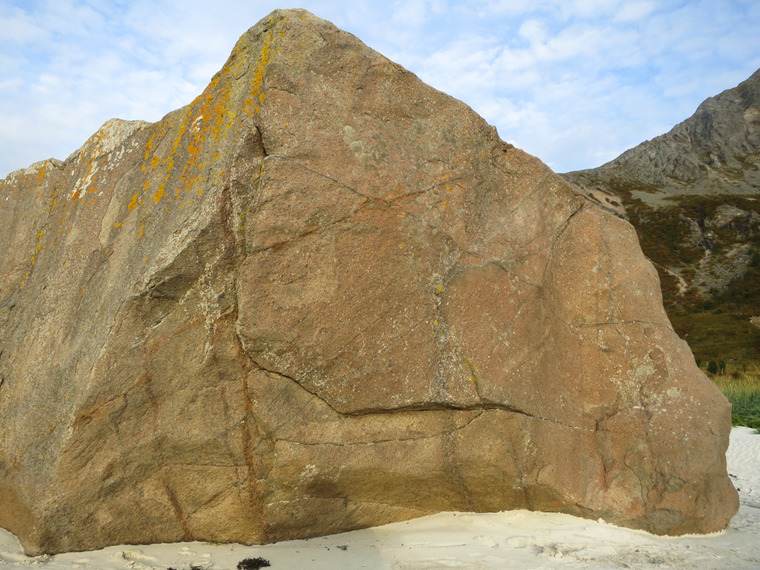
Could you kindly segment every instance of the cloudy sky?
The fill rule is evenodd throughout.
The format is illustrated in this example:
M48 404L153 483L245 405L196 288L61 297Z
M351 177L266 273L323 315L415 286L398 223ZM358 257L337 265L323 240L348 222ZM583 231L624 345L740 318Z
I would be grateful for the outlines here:
M156 121L170 111L190 102L220 69L241 33L277 7L303 7L347 30L437 88L463 100L499 129L500 137L537 156L558 172L598 166L638 143L665 132L692 114L701 101L739 83L760 67L760 1L751 0L301 0L294 6L275 0L0 0L0 176L47 157L66 158L110 117Z

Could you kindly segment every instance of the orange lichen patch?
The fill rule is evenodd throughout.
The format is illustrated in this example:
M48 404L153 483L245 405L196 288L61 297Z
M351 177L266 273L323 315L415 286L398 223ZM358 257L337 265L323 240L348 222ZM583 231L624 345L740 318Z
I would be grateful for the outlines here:
M166 116L161 122L157 124L154 131L149 138L145 145L145 150L143 156L143 163L141 167L142 172L145 174L148 164L153 171L159 166L161 159L154 151L154 147L156 143L156 139L161 140L166 134L170 126L169 120ZM152 157L149 159L151 152L154 152Z
M165 183L161 183L156 193L154 194L153 199L156 204L160 201L164 193L165 189Z
M41 167L39 168L38 173L38 184L42 184L44 178L46 167L46 163L43 163Z
M143 191L147 190L148 186L149 187L151 182L150 179L149 179L145 181L142 187Z
M144 157L144 161L147 162L151 151L152 151L155 137L156 136L156 132L154 131L149 138L145 145ZM155 156L154 154L154 158L156 158Z
M143 236L144 228L145 227L144 224L142 224L139 231L138 236L138 238L141 238Z
M139 192L133 195L132 199L128 205L127 206L128 211L130 211L137 207L138 203L139 196Z
M187 118L184 127L189 123L189 139L187 143L188 160L183 167L181 179L187 192L194 187L199 174L206 166L203 151L209 141L214 147L218 146L222 136L226 135L236 118L236 114L230 110L230 99L233 84L229 69L225 69L224 72L214 77L208 87L193 103L193 117L192 122ZM218 149L213 156L215 161L218 157Z
M30 265L35 265L37 257L42 249L43 245L42 246L42 241L45 234L44 230L40 230L37 235L37 243L34 252L30 258ZM24 276L27 277L29 273ZM23 287L23 280L22 285Z
M263 103L265 97L261 90L264 77L272 55L272 44L274 37L274 31L271 29L267 31L259 58L254 69L253 74L250 93L243 106L244 112L249 116L260 114L260 104ZM278 37L281 38L284 33L284 28L282 28ZM279 51L279 45L273 52Z

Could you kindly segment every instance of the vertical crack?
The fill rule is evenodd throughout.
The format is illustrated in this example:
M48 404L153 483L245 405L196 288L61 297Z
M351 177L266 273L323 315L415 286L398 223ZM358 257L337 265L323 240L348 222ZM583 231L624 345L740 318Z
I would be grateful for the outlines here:
M175 517L183 532L183 541L192 541L192 533L187 523L187 518L184 514L178 499L174 491L166 479L163 482L170 504L175 514Z
M259 440L263 438L262 433L256 421L253 402L248 392L246 379L247 375L242 375L241 382L242 399L244 405L245 415L239 426L245 464L247 471L247 475L243 483L250 506L254 514L253 518L256 526L256 534L262 541L266 541L267 535L262 490L259 482L265 478L259 471L260 459L258 464L256 450Z

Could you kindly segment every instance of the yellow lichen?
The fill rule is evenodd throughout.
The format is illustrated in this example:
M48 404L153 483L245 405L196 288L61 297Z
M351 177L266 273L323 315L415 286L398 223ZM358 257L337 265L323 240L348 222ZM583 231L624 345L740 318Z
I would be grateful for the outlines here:
M134 194L131 201L130 202L127 207L128 211L132 211L133 209L137 207L138 203L139 196L139 192L135 194Z
M161 183L158 189L153 198L154 202L157 203L160 201L164 193L165 189L165 183Z
M267 31L260 54L260 57L255 66L251 83L251 90L249 95L244 104L244 110L249 116L260 113L260 103L263 103L265 96L261 91L263 81L266 70L270 62L272 54L272 44L274 37L274 31L271 29ZM280 31L279 38L284 34L284 26ZM279 51L279 47L273 51Z
M472 363L471 362L469 358L465 358L465 363L466 367L470 370L471 378L471 382L476 385L478 381L477 370L476 366Z

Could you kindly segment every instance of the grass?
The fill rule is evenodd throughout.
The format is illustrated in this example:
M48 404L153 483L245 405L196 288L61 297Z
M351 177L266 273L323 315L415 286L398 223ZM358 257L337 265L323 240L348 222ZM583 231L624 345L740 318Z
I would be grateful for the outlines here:
M751 374L734 372L729 375L716 375L711 377L733 405L732 420L733 425L753 428L760 431L760 373Z

